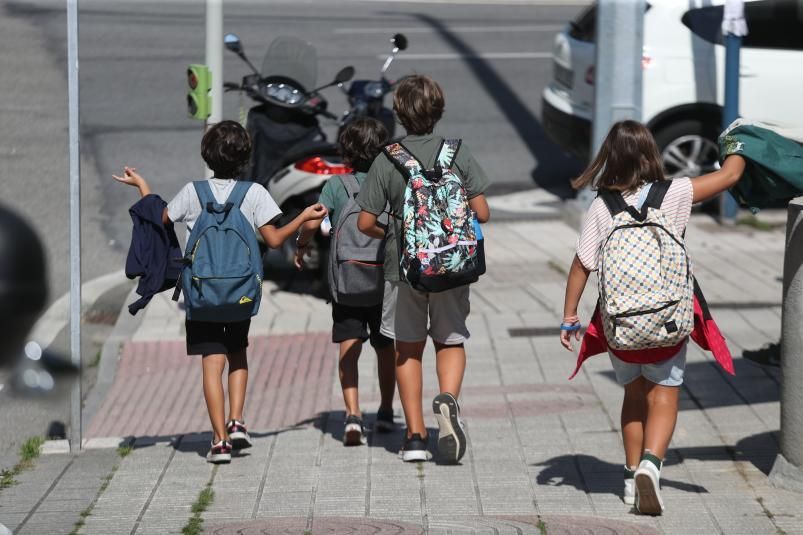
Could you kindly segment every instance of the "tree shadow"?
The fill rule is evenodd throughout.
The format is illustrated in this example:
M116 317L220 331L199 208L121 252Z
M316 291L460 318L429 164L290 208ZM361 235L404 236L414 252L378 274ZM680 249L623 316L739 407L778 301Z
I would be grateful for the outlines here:
M463 60L474 75L477 81L494 101L538 163L531 173L532 180L541 188L563 199L573 198L575 194L569 183L570 178L577 176L582 170L584 164L567 154L549 139L540 120L519 97L492 64L481 56L476 49L451 30L438 18L422 13L416 13L411 15L433 29L457 52L463 56Z

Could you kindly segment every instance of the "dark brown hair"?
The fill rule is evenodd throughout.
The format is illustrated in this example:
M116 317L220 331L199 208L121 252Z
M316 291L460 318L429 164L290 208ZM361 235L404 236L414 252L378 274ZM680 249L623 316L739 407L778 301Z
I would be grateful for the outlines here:
M248 133L238 122L227 120L213 125L203 136L201 144L201 153L204 160L217 178L237 178L249 161L251 153L251 142Z
M339 137L340 150L345 162L359 172L367 172L374 160L388 141L388 132L382 123L375 119L368 117L361 117L352 121L344 128Z
M409 134L417 135L430 134L434 130L435 124L441 119L444 109L445 101L443 92L439 85L430 76L420 75L412 75L403 79L395 89L393 108L399 121Z
M616 122L611 128L594 160L579 177L575 178L571 184L576 190L590 185L594 189L606 189L625 193L634 191L647 182L656 182L665 179L662 161L658 147L650 131L641 123L631 120Z

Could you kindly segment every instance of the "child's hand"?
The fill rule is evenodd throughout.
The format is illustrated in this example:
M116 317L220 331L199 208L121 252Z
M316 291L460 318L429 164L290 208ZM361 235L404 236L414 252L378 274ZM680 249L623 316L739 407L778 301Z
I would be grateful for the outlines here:
M577 317L569 319L564 319L561 325L560 337L560 341L563 347L570 351L574 351L571 339L574 334L575 339L579 341L580 337L581 325Z
M303 212L303 217L305 221L320 220L324 218L328 213L324 205L320 203L315 204L307 207Z
M123 176L112 175L114 179L121 183L126 184L132 186L138 187L145 182L143 178L137 173L135 168L125 166L124 169Z
M304 258L307 248L308 247L298 247L296 251L295 258L295 265L299 271L303 270L304 264Z

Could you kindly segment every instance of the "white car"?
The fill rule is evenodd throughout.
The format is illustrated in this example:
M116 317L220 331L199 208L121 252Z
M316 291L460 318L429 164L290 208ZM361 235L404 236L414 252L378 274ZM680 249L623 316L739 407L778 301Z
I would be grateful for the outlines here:
M712 169L717 163L718 150L716 139L721 129L724 94L724 49L721 28L724 0L649 0L644 20L642 121L651 129L660 148L668 176L695 176ZM759 121L782 128L800 128L803 124L803 5L794 0L746 0L745 11L749 34L743 38L740 71L740 115L750 120ZM594 93L594 79L596 4L591 4L555 38L553 79L543 93L542 120L546 132L558 145L585 161L589 155Z

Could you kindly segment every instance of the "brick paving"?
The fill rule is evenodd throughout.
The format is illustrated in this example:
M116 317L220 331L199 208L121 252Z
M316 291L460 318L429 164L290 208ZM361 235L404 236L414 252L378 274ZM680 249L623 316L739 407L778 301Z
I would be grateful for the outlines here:
M191 515L191 505L210 478L216 499L202 516L207 533L540 533L543 526L548 533L803 533L800 495L770 487L766 476L777 452L779 373L741 358L742 353L779 340L783 233L711 228L704 218L694 217L687 237L700 282L734 353L737 377L720 372L710 356L691 345L678 425L662 476L667 513L657 518L640 516L621 502L623 452L618 428L622 389L614 382L607 356L593 357L574 381L567 381L575 358L560 347L553 331L561 313L565 269L571 259L575 231L557 222L497 223L486 227L489 273L472 290L468 368L461 399L471 444L460 466L406 465L396 458L404 430L387 435L370 434L367 447L342 447L342 406L335 370L335 348L328 343L329 308L308 296L268 292L260 314L254 321L249 394L246 410L255 438L255 446L216 471L202 460L209 438L202 401L198 363L183 354L181 314L165 299L154 299L140 327L121 352L117 381L89 428L93 436L136 436L134 452L124 458L80 533L179 533ZM378 401L375 358L368 351L360 361L361 400L370 426ZM425 395L427 400L437 392L432 346L425 353ZM43 512L30 516L53 533L69 533L67 513L61 522ZM596 292L590 287L580 313L587 319ZM0 522L10 510L7 491L0 495ZM70 456L52 456L42 465L69 461ZM74 459L91 458L99 452L87 451ZM58 476L52 466L42 480ZM160 413L174 419L153 423ZM17 515L27 506L17 501Z

